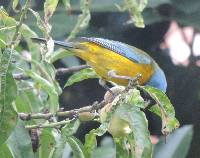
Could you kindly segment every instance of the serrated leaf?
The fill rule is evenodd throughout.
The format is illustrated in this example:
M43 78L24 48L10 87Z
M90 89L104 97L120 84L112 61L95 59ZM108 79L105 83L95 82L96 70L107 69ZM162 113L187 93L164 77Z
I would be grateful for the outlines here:
M19 120L18 121L17 125L15 129L12 133L7 142L8 145L10 150L11 150L14 156L14 157L19 158L34 158L34 154L33 154L31 138L30 137L28 131L24 126L25 126L23 121Z
M147 158L151 157L152 153L152 145L150 139L150 135L148 129L148 125L147 120L144 113L137 107L129 104L122 104L124 105L120 105L117 109L116 112L120 117L122 119L128 122L130 127L132 131L132 133L133 137L131 137L127 140L131 143L129 144L134 144L132 147L131 151L136 151L133 153L136 158Z
M165 134L167 134L171 132L175 129L179 127L179 123L177 119L175 117L175 111L173 106L168 98L164 92L160 91L160 90L153 87L147 86L141 88L146 91L152 98L153 99L156 101L157 105L156 105L157 107L154 107L150 110L156 114L158 114L158 109L159 107L160 112L159 115L162 119L162 132Z
M74 137L73 136L65 138L68 144L70 145L73 152L73 158L86 158L84 155L83 151L83 147L79 140L78 140Z
M184 158L186 157L189 150L193 134L193 129L192 125L186 125L178 129L167 137L166 144L164 138L160 140L158 144L157 143L154 149L154 158L161 158L159 157L166 158Z
M57 6L58 2L58 0L46 0L44 4L44 15L45 13L44 18L47 23L48 21L53 14Z
M82 81L86 79L93 78L98 78L98 76L95 71L91 68L86 68L82 70L81 70L78 72L77 72L70 76L67 82L64 87L70 86L74 84L75 83Z
M56 142L54 137L53 134L53 130L55 129L51 129L45 128L47 129L42 129L41 133L39 137L40 142L39 151L39 157L44 158L42 157L47 158L48 158L50 154L52 151L53 150L54 150Z
M5 49L0 60L0 104L0 145L5 142L14 128L16 124L17 115L13 108L12 103L16 97L17 92L17 88L14 78L13 80L12 71L11 60L13 52L13 50L9 49Z

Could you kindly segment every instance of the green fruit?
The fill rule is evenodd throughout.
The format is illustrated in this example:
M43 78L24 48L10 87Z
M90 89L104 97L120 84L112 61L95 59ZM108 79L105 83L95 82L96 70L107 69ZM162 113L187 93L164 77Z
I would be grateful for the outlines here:
M123 137L127 135L131 132L131 130L129 126L128 122L120 118L120 116L117 111L117 109L114 114L113 114L108 128L108 132L114 137ZM112 104L109 103L103 107L100 112L100 121L103 122L105 121L107 116L108 112L110 112L112 108Z
M79 117L80 121L85 121L83 122L87 121L90 121L94 119L95 117L95 113L87 112L81 112L80 114L79 112Z

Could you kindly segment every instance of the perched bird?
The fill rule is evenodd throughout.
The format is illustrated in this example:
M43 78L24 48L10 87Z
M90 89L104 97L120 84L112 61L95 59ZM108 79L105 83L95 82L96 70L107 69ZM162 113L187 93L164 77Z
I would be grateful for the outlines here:
M140 85L149 85L159 89L166 93L167 84L165 75L162 69L158 65L148 54L141 50L137 48L121 42L100 38L90 37L92 38L81 37L68 42L54 41L55 45L58 45L70 51L74 52L74 54L87 62L96 72L102 79L102 81L111 81L117 84L126 86L129 82L129 80L134 79L137 75L141 75L138 81ZM42 38L32 38L32 40L39 42L46 42L46 40ZM103 85L105 82L99 82Z

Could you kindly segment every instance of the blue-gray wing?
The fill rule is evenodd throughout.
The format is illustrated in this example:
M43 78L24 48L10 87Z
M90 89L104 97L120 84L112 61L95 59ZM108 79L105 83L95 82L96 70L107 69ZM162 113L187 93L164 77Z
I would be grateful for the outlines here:
M138 63L145 64L151 64L152 62L152 58L147 54L141 50L139 49L124 43L117 41L110 40L101 38L94 38L92 37L90 38L83 37L79 40L82 41L87 41L95 43L103 47L111 50L133 61Z

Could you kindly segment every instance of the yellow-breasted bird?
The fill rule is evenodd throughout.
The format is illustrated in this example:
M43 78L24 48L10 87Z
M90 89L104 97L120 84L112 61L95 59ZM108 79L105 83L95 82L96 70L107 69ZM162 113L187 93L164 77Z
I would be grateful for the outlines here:
M141 50L137 48L121 42L101 38L89 37L91 38L81 37L68 42L54 41L55 45L58 45L70 51L74 52L74 54L87 62L96 72L104 81L111 81L117 84L126 86L131 78L135 78L139 73L141 76L138 81L140 85L149 85L157 88L166 93L167 84L165 75L162 69L158 65L148 54ZM42 38L31 38L35 41L42 42L46 42L46 40Z

